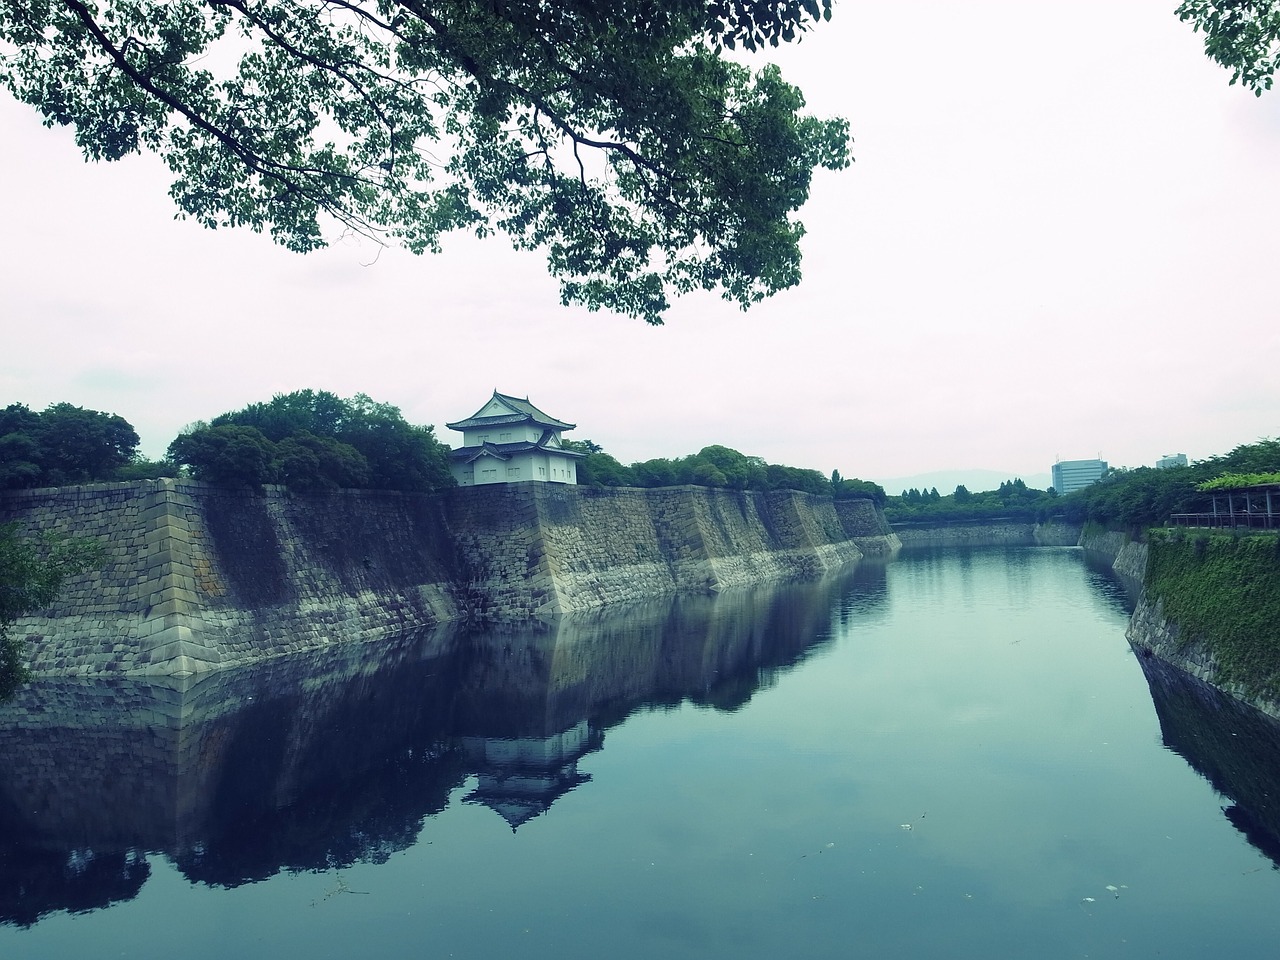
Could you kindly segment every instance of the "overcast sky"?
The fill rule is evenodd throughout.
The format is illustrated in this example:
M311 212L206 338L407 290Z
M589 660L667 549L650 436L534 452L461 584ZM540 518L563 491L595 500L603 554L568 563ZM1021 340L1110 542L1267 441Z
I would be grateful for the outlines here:
M1201 458L1280 432L1280 325L1276 318L1280 219L1280 91L1255 99L1203 56L1200 38L1173 16L1174 0L867 3L837 0L835 18L778 58L817 114L847 116L855 139L853 168L818 175L802 218L807 226L803 284L746 313L709 295L680 300L663 327L561 306L539 255L513 254L505 240L450 239L443 255L420 257L355 242L301 257L246 231L208 231L173 218L166 168L154 157L88 166L65 130L44 130L34 112L0 93L0 188L5 216L0 294L0 403L70 403L121 414L141 433L144 454L157 458L184 424L305 386L390 402L455 445L461 439L442 425L473 413L496 388L531 400L625 462L688 453L715 442L776 462L874 479L963 467L1041 475L1054 460L1100 456L1114 465L1147 465L1166 452Z

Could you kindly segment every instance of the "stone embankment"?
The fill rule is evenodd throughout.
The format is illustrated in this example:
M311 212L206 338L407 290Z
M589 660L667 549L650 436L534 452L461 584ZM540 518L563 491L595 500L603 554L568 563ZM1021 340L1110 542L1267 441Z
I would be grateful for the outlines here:
M14 626L28 641L34 669L40 674L189 674L351 640L379 640L408 630L471 617L502 619L552 615L610 604L759 583L818 577L869 554L890 552L900 544L870 501L840 501L792 492L759 493L686 487L650 490L576 487L531 482L458 489L434 496L361 491L302 497L282 488L236 492L189 481L162 480L16 492L0 496L0 521L15 520L29 528L100 539L109 553L104 568L71 581L53 607Z
M1132 539L1127 533L1117 531L1089 529L1082 534L1079 543L1086 552L1108 564L1125 583L1135 597L1139 595L1145 578L1148 556L1146 543Z
M1224 678L1219 655L1211 638L1185 635L1181 625L1166 613L1164 600L1149 589L1148 565L1150 548L1147 543L1135 540L1124 532L1088 530L1082 538L1081 545L1087 552L1108 563L1129 589L1136 602L1126 634L1129 644L1140 657L1156 659L1272 717L1280 719L1280 702L1259 692L1256 685Z

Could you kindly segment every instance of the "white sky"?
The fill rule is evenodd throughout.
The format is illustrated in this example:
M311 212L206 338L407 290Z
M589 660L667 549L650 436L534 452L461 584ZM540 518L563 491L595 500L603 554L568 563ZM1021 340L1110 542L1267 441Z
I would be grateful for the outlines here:
M1280 333L1276 305L1280 185L1280 91L1255 99L1203 56L1200 39L1173 16L1174 0L1113 0L868 3L838 0L835 19L780 56L786 77L805 91L813 112L851 120L856 162L847 172L819 174L802 217L807 227L803 284L746 313L708 295L681 300L662 327L563 307L538 255L515 255L503 239L454 238L433 258L353 243L308 256L293 255L246 231L209 231L174 219L165 167L154 157L87 166L66 131L45 131L34 112L0 93L0 194L7 223L0 245L0 404L68 402L125 416L141 434L144 454L157 458L184 424L302 387L371 395L458 444L443 422L472 414L495 388L529 398L625 462L688 453L717 442L772 461L873 479L950 468L992 468L1014 475L1044 474L1055 459L1094 457L1133 467L1177 451L1196 459L1280 433Z

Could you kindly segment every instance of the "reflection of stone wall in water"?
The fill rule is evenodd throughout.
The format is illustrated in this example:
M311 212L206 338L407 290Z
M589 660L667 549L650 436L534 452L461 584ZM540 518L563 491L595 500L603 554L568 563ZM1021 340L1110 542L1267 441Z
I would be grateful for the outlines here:
M412 635L374 646L353 644L183 681L44 679L21 691L16 701L0 709L0 839L0 922L30 922L42 912L71 908L84 897L84 877L75 862L136 864L161 850L192 880L227 886L271 875L281 869L312 869L376 858L413 842L423 817L444 807L449 791L462 782L459 759L442 740L457 640L452 629ZM42 884L17 882L43 872Z
M33 668L40 674L184 674L249 662L342 641L387 639L403 631L472 616L521 618L762 582L812 578L897 545L874 506L788 492L756 493L689 487L654 490L602 489L531 483L460 489L436 497L349 490L327 496L295 497L280 489L229 491L192 482L165 480L10 493L0 496L0 520L15 519L26 527L99 538L110 551L105 569L75 579L47 612L18 622L17 631L28 639Z
M1148 682L1166 746L1181 756L1209 782L1216 791L1233 802L1222 810L1235 827L1280 869L1280 722L1153 656L1138 657Z
M414 842L429 817L473 774L482 780L468 800L487 803L514 824L546 810L564 791L589 788L575 767L582 754L601 747L605 730L646 705L689 701L734 710L825 638L839 597L883 603L884 582L872 564L840 579L704 597L673 598L635 608L576 615L527 631L492 626L472 636L461 630L428 630L379 644L349 644L183 680L49 678L38 681L0 711L0 923L30 923L49 911L94 907L132 896L148 876L147 856L163 852L190 880L229 887L269 876L282 869L305 870L381 860Z

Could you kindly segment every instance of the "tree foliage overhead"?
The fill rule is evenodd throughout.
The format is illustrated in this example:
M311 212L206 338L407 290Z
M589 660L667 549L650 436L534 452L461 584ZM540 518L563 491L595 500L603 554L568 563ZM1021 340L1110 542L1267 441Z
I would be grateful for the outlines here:
M1275 0L1184 0L1177 9L1177 15L1204 36L1205 52L1210 58L1232 72L1231 84L1239 83L1259 96L1272 87L1275 73L1280 66L1280 4Z
M162 154L175 177L169 190L181 213L209 227L245 225L296 251L325 246L325 223L416 251L437 251L443 234L456 229L506 233L518 248L544 250L565 302L608 308L658 323L673 294L712 289L744 307L798 282L802 225L792 216L807 198L814 168L844 168L849 163L847 122L803 115L804 97L770 65L756 72L724 56L724 49L791 42L832 12L826 0L0 0L0 81L53 124L71 125L87 159L112 160L143 150Z

